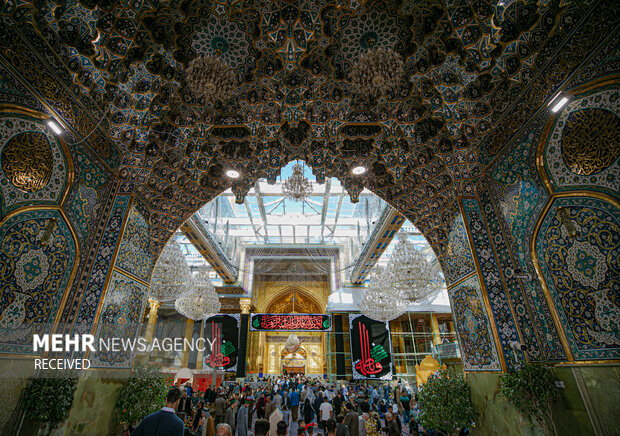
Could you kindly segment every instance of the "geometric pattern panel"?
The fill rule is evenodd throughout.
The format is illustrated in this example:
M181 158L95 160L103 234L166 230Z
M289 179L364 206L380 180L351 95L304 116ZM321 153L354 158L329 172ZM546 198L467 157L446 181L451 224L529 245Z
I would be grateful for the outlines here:
M96 337L97 342L101 339L108 340L108 338L125 338L131 340L138 336L141 316L145 304L148 292L148 287L117 271L113 271L98 322ZM101 349L90 356L92 367L103 367L126 368L131 367L133 356L129 351L116 352L111 350Z
M151 256L149 250L149 227L144 215L139 210L140 204L135 202L130 210L128 219L121 243L115 266L116 267L134 275L148 283L151 263Z
M454 316L464 368L467 371L501 371L501 366L494 340L490 322L484 304L482 294L477 275L473 276L448 291Z
M130 199L130 196L124 195L117 195L114 201L114 204L108 217L106 227L101 241L99 245L97 255L94 262L91 275L79 308L77 323L89 330L88 326L94 322L97 309L99 305L101 295L104 289L105 280L112 265L113 258L118 241L120 239L122 226L127 210Z
M101 202L100 198L106 194L106 187L101 188L111 179L109 173L86 153L78 147L73 147L73 154L76 174L74 178L75 182L66 204L67 213L75 224L76 229L82 241L87 240L93 223L96 222L99 217Z
M455 212L448 236L446 247L440 254L439 260L447 287L476 270L475 267L463 218L460 212Z
M584 197L557 198L543 221L536 242L536 251L539 263L565 331L575 359L620 359L620 263L620 212L617 206L600 199Z
M58 204L66 188L68 169L67 159L58 138L53 135L41 119L15 112L0 112L0 216L21 206L36 204Z
M57 210L35 210L15 215L6 221L0 229L0 351L11 353L32 353L32 338L34 333L49 332L60 308L61 301L71 277L76 255L76 245L69 228Z
M616 88L584 95L570 103L566 109L557 117L547 138L543 152L545 169L556 191L575 190L579 189L601 191L617 196L620 188L620 89Z
M529 348L527 357L531 360L553 361L567 359L541 285L538 280L533 280L535 270L530 255L530 238L537 220L548 198L548 195L536 170L536 152L538 141L548 114L544 113L538 117L506 147L500 157L488 169L485 176L489 190L479 189L479 195L484 207L486 222L492 235L491 242L494 248L506 286L509 291L515 319L520 328L522 338Z
M477 199L462 199L466 223L469 228L472 237L472 241L481 271L493 316L501 345L505 356L508 370L517 363L515 356L509 346L510 341L520 341L518 330L513 317L511 301L508 297L508 292L503 285L495 254L489 238L496 235L490 235L490 231L486 226L479 203Z

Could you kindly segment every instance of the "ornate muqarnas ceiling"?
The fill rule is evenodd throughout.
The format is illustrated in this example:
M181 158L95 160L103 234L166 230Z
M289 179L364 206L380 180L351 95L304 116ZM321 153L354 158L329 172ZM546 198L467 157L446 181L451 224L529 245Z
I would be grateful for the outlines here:
M365 186L399 209L436 245L446 238L440 225L448 221L456 195L472 194L479 172L477 147L576 25L583 11L569 2L455 1L267 1L238 1L68 0L17 3L11 13L21 19L30 14L36 27L67 66L83 91L108 109L105 125L125 151L120 171L123 191L139 193L150 210L151 237L160 243L201 205L231 185L239 203L259 176L274 182L282 166L295 157L310 164L319 184L327 177L339 177L354 202ZM239 85L232 99L214 104L195 99L186 85L185 69L196 56L211 56L227 64L236 72ZM402 57L405 76L397 87L380 96L359 95L351 85L352 66L369 51L392 50ZM236 169L242 176L234 182L224 176L226 169ZM365 175L353 176L350 169L360 164L369 168Z

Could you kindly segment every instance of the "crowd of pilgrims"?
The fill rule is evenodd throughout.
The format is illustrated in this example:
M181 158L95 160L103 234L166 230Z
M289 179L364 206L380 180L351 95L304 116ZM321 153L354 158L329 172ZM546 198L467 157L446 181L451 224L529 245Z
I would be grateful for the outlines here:
M435 431L422 428L418 421L419 409L415 398L408 385L397 381L365 383L328 383L298 375L263 379L259 381L240 383L228 382L216 388L210 386L205 392L195 392L189 383L180 387L183 393L177 409L177 414L185 423L185 436L214 436L220 433L220 428L232 436L367 436L436 435Z

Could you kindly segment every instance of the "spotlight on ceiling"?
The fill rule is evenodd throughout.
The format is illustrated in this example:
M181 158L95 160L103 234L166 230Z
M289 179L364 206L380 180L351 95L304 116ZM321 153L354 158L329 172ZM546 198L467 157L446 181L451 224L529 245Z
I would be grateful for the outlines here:
M226 176L232 179L236 179L240 177L240 173L238 171L230 169L232 170L226 170Z
M359 175L363 174L367 171L366 167L362 166L357 166L352 169L352 173L355 175Z
M48 127L57 135L61 135L63 131L62 131L61 127L53 120L51 119L47 121L47 123Z
M557 93L549 103L550 104L547 105L551 107L551 111L555 113L559 112L566 104L569 100L566 96L562 96L561 93Z

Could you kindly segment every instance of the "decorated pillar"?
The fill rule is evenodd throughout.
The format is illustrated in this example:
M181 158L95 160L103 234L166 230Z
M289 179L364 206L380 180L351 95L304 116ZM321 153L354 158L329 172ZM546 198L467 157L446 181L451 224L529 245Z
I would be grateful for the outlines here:
M202 370L203 368L203 364L204 354L203 350L199 348L197 354L196 369L198 370ZM205 322L201 321L200 334L200 338L204 338L204 323Z
M240 378L245 377L246 373L246 351L248 339L249 317L251 305L251 298L241 298L239 302L241 311L239 339L239 345L240 343L237 370L237 377Z
M149 343L153 341L157 317L158 308L159 308L162 302L149 298L148 301L150 310L149 311L147 329L146 328L145 338Z
M342 323L342 315L334 315L333 319L335 334L336 360L336 369L337 379L341 380L344 379L346 375L345 368L344 347Z
M440 331L439 328L437 318L435 314L431 313L430 316L431 325L431 329L433 345L437 345L441 343Z
M184 338L189 341L191 341L192 337L194 321L191 319L187 319L186 327L185 332ZM189 348L184 346L181 362L181 368L184 368L188 367L189 354L190 350Z

